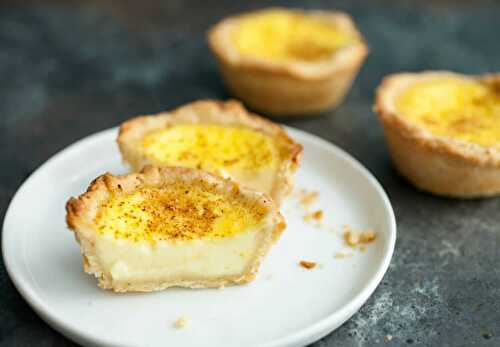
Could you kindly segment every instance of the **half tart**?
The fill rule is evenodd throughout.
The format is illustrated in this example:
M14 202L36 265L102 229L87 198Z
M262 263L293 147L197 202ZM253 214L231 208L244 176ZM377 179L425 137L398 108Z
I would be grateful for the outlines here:
M283 199L291 190L293 183L293 175L298 166L302 146L294 142L280 126L246 111L241 104L235 101L222 102L206 100L191 103L170 112L134 118L124 123L120 128L118 142L124 161L136 171L140 171L145 165L170 166L182 166L201 169L223 177L233 179L247 187L268 194L279 205Z
M118 292L135 291L153 291L175 286L197 288L222 286L246 283L254 279L262 259L285 226L283 219L271 199L260 193L241 188L236 183L202 171L188 168L168 168L146 167L143 172L119 176L108 174L99 177L91 183L86 193L67 202L67 225L73 230L81 248L85 272L96 276L100 287Z
M375 108L384 127L385 136L395 165L399 172L417 187L428 192L451 197L470 198L495 195L500 193L500 75L470 76L444 71L431 71L418 73L400 73L385 78L377 92Z
M350 16L342 12L334 11L309 11L281 8L271 8L223 19L210 30L208 36L209 44L219 63L219 68L228 88L240 99L254 109L275 115L300 115L317 113L336 106L343 100L368 52L368 48Z

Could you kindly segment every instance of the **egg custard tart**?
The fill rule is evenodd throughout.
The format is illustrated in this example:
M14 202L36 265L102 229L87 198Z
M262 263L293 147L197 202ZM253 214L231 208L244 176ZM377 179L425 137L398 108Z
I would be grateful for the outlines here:
M254 279L262 259L286 225L271 199L264 194L242 188L236 183L202 171L188 168L168 168L146 167L143 172L119 176L108 174L99 177L91 183L86 193L67 202L67 225L73 230L81 248L85 272L95 275L101 288L122 292L131 291L153 291L175 286L197 288L222 286L246 283Z
M336 11L308 11L280 8L271 8L223 19L210 30L208 36L209 44L218 61L221 74L231 92L251 107L262 112L277 115L300 115L317 113L336 106L343 100L368 52L368 48L349 15Z
M280 126L269 121L247 112L240 103L233 101L223 102L206 100L191 103L172 111L155 115L138 117L125 122L120 128L118 143L124 160L134 171L140 171L145 165L168 166L182 166L201 169L226 178L231 178L249 188L268 194L279 205L291 189L293 182L293 175L298 165L302 147L293 141Z
M417 187L428 192L451 197L470 198L495 195L500 193L500 74L477 77L442 71L431 72L395 74L384 79L377 93L375 108L383 125L386 139L395 165L399 172Z

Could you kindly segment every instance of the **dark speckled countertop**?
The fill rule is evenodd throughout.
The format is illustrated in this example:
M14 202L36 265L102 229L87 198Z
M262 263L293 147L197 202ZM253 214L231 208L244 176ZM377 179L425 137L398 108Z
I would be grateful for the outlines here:
M371 53L344 104L335 111L320 117L285 122L318 135L343 148L361 161L377 178L385 188L393 204L398 222L398 239L395 254L387 274L375 293L356 315L340 328L312 346L500 346L500 198L474 201L460 201L438 198L418 192L398 176L391 167L380 127L371 109L374 89L385 74L403 70L448 69L469 73L500 71L500 5L492 1L354 1L297 1L279 4L316 8L336 7L352 13L371 48ZM4 215L10 199L23 180L50 156L82 137L117 124L135 114L158 112L198 98L228 98L204 39L205 30L222 16L242 10L277 4L272 2L206 1L60 1L1 1L0 13L0 217ZM29 307L14 288L0 259L0 346L70 346L74 345L44 323Z

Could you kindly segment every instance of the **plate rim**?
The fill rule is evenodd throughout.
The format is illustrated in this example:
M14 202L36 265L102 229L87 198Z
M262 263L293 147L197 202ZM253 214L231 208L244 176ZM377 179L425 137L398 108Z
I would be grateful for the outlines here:
M312 142L317 146L333 153L351 164L373 187L383 202L384 212L389 223L388 232L383 258L372 275L359 292L341 308L322 319L291 334L263 343L261 347L274 347L291 346L310 343L325 336L349 320L371 296L383 278L389 267L395 248L397 233L397 226L394 211L386 192L378 181L370 171L349 153L336 145L318 136L293 127L282 125L294 138L294 133ZM17 276L15 272L16 267L8 255L12 236L7 236L13 232L6 232L12 211L17 201L30 182L34 180L44 169L55 161L62 160L83 145L90 145L95 139L107 136L118 131L118 127L113 127L96 132L84 137L61 149L40 165L34 171L27 179L22 182L9 202L2 225L2 255L7 273L14 286L28 304L47 324L63 335L76 342L84 341L86 345L94 345L121 346L113 341L106 340L106 338L93 336L66 324L36 292L36 291L23 276Z

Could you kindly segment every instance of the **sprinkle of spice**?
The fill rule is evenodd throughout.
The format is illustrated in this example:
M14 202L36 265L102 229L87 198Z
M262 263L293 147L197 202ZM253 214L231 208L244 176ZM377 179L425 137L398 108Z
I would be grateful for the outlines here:
M219 191L217 187L200 180L194 184L180 183L160 188L146 187L131 193L118 193L101 206L94 220L100 233L112 233L116 239L127 239L135 241L146 240L154 244L156 241L168 239L187 240L206 237L226 237L257 223L261 220L265 213L264 208L242 198L239 191Z

